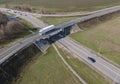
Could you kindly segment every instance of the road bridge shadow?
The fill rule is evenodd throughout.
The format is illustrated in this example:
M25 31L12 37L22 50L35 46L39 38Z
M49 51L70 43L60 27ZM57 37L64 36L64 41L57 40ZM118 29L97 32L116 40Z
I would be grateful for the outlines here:
M46 39L43 39L49 42L51 44L67 36L70 34L71 34L72 27L70 26L71 27L67 27L62 30L64 31L62 31L57 34Z

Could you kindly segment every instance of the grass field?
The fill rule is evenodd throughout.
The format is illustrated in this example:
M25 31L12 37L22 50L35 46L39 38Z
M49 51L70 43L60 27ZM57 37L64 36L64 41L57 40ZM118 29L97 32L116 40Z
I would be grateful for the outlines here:
M26 66L23 72L18 80L15 84L80 84L80 82L78 80L70 71L63 63L53 48L54 47L50 47L50 49L49 49L47 54L43 55L38 54L38 56L36 56L37 58Z
M84 45L98 52L109 59L116 63L120 65L120 16L118 17L115 18L115 17L108 21L102 22L99 24L94 26L94 25L88 28L85 28L85 30L81 32L76 33L70 36L74 39Z
M73 68L79 75L81 77L89 84L110 84L110 81L109 81L101 76L101 75L96 72L89 67L85 64L84 63L79 61L78 59L68 55L71 55L59 49L60 52L64 58Z
M50 25L52 24L57 25L62 23L65 22L78 18L79 17L58 17L54 18L46 17L43 17L39 18L39 19Z
M53 10L57 11L55 10L60 11L62 10L67 11L75 11L88 10L86 11L100 9L106 7L116 5L120 5L120 0L68 0L70 1L64 0L11 0L13 1L9 0L0 0L0 4L5 4L6 2L10 4L7 5L12 5L23 4L21 5L26 4L31 5L36 8L39 9L43 8L53 11Z

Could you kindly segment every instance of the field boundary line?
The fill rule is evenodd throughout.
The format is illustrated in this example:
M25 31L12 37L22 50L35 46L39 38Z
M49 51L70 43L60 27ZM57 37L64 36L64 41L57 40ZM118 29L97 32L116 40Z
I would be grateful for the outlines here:
M56 46L53 44L53 46L58 55L64 63L70 70L79 80L81 82L83 83L81 84L87 84L77 73L65 60L58 50Z

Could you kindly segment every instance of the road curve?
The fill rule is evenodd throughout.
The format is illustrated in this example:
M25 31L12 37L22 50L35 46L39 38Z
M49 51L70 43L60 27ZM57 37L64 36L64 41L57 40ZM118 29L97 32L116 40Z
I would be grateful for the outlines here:
M31 13L31 15L33 15L37 17L69 17L82 16L86 16L97 13L103 11L108 11L109 10L118 8L120 6L116 6L112 7L106 8L103 9L90 12L86 13L81 13L83 14L79 13L74 13L60 14L41 14Z
M107 11L112 9L116 9L116 8L120 7L119 5L117 6L112 7L101 9L102 10L97 10L92 12L84 13L80 14L82 13L74 13L60 14L42 14L34 13L26 12L22 12L22 13L26 14L33 15L36 17L70 17L81 16L85 16L97 13L103 11ZM0 10L9 10L5 8L4 8L0 8ZM15 10L13 11L17 11L20 12L22 11Z

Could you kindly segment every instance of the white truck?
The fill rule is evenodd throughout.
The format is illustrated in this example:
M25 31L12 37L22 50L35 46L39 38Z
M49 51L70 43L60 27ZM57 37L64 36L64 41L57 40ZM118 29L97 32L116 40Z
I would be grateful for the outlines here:
M56 26L53 25L49 25L51 26L48 26L44 28L39 30L39 35L42 36L43 40L44 39L48 38L54 35L59 33L59 32L63 30L59 28L60 29L54 27Z
M43 35L47 32L56 28L55 27L54 25L49 25L51 26L48 26L39 30L39 34L42 35Z

